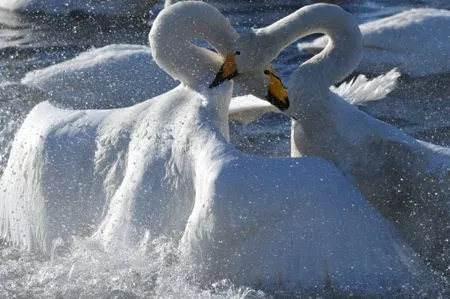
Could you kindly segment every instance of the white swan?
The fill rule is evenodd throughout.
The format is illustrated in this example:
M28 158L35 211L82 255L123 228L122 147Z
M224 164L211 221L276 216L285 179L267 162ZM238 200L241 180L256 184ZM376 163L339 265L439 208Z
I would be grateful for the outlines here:
M450 36L448 30L450 26L450 11L426 8L408 10L394 15L359 25L363 36L363 58L356 71L367 73L378 73L385 72L394 67L398 67L401 73L414 77L444 73L450 73ZM322 50L327 44L328 38L324 36L309 42L302 42L298 44L299 50L310 52L315 54Z
M262 33L280 35L280 40L290 43L296 39L314 33L323 33L328 35L331 41L324 50L300 66L291 76L288 83L290 105L284 112L294 119L292 123L292 156L321 156L334 163L347 176L352 180L370 202L374 204L381 213L393 222L416 250L432 263L435 268L448 273L449 269L450 246L448 239L450 232L450 149L441 147L414 139L396 128L375 119L357 109L329 90L329 86L351 73L360 60L362 39L356 23L352 17L336 6L318 5L299 10L296 17L288 17L268 27L261 29ZM287 45L282 43L274 45L273 54L278 52Z
M178 5L172 12L172 22L178 26L180 34L170 34L166 27L165 32L156 31L158 26L154 25L152 41L154 54L159 53L159 63L177 79L183 82L180 86L158 97L125 109L109 110L61 110L45 102L38 105L31 111L15 138L11 155L1 181L3 199L0 203L2 212L1 223L2 236L13 242L26 248L48 251L51 241L59 236L65 239L74 234L86 235L97 227L110 200L120 200L120 193L127 189L135 188L135 195L129 198L130 202L145 202L150 189L155 200L150 212L143 209L131 212L139 222L143 216L146 223L163 221L167 205L163 204L170 199L171 207L182 210L184 203L190 208L189 195L188 182L179 185L177 172L185 165L179 159L182 155L188 134L184 134L189 125L182 125L189 116L195 119L195 111L205 100L193 89L201 89L202 83L210 81L219 68L224 57L231 49L238 34L217 10L205 5ZM220 54L193 46L189 42L194 38L210 40ZM188 30L183 26L197 17L198 21L194 27L191 23ZM173 215L181 224L188 215ZM129 176L141 176L145 186L134 180ZM187 200L180 204L175 204L178 198ZM228 125L224 126L224 135L228 135ZM202 13L209 18L203 23ZM161 210L155 205L161 200ZM154 234L158 225L154 224Z
M116 192L117 185L124 179L129 148L133 133L140 122L146 123L145 117L150 119L155 115L168 116L156 108L168 102L183 105L190 101L182 101L182 91L187 89L185 98L193 96L188 86L197 88L198 82L209 82L212 73L220 66L221 58L212 52L183 43L196 33L202 39L204 34L201 30L206 30L208 37L216 44L220 53L225 56L224 47L229 47L237 35L227 21L222 17L208 23L212 28L205 29L203 24L194 31L183 29L187 35L181 38L168 32L168 40L158 40L159 43L167 43L166 55L173 54L170 58L159 56L163 59L173 67L165 66L174 78L184 82L181 86L165 96L157 97L159 104L148 104L151 100L124 110L100 111L70 111L57 109L48 103L39 104L28 116L14 142L14 152L9 161L1 183L5 187L5 200L1 202L3 214L2 221L2 236L26 248L33 248L48 251L50 242L59 235L64 239L74 233L85 234L92 231L101 215L105 204ZM161 126L169 126L166 120L152 121L156 136L165 131ZM171 162L169 153L166 162L148 168L161 174ZM157 179L153 178L163 197L174 198ZM167 143L166 151L171 152L172 135L163 135ZM185 22L194 20L199 14L186 11L187 16ZM172 53L177 47L185 49L186 53ZM228 123L223 122L224 135L228 135ZM82 215L84 207L91 206L90 212ZM32 201L31 204L22 205L20 198L24 198L25 202ZM250 90L254 87L243 83L244 88ZM173 119L177 126L184 121ZM141 111L153 110L148 116ZM58 197L58 205L51 204ZM167 181L175 180L168 174ZM16 175L23 172L31 172L20 176ZM153 146L146 151L156 150ZM76 210L78 205L83 210ZM155 171L162 166L163 170ZM253 80L247 80L250 85ZM220 13L215 11L214 16Z
M235 50L233 44L236 34L218 11L206 4L198 2L184 2L168 8L157 18L150 34L153 54L159 65L175 77L186 83L156 98L128 108L106 111L67 111L58 109L45 102L39 105L30 113L16 138L12 155L0 184L5 196L0 205L0 225L2 236L24 246L45 246L46 238L91 232L103 220L95 234L96 238L108 242L115 241L134 244L149 230L153 238L162 232L179 238L183 260L199 267L199 277L206 279L229 278L238 283L256 286L273 291L322 293L327 288L341 294L381 295L394 293L409 294L423 288L428 289L431 275L397 234L390 223L384 220L334 166L320 158L270 159L246 155L234 149L227 141L227 113L233 87L231 81L213 89L207 88L211 80L207 78L216 72L224 55ZM195 47L188 42L197 35L209 41L223 56ZM178 56L180 50L192 56ZM104 205L106 210L104 219L101 212ZM183 30L189 24L189 32Z
M143 16L156 1L157 0L141 0L135 1L119 0L107 1L85 0L71 1L49 0L0 0L0 8L12 11L23 11L33 13L41 13L61 15L68 15L72 13L81 13L91 15L101 15L111 17L128 17Z
M210 116L205 116L205 126L195 150L199 160L196 169L194 206L179 247L182 259L196 270L196 278L206 284L225 278L242 285L248 285L272 292L278 291L286 296L312 294L326 294L331 289L340 296L394 296L411 295L417 292L432 290L433 279L388 221L384 219L332 165L319 158L312 157L293 159L266 158L246 155L232 147L220 134L218 129L206 121Z

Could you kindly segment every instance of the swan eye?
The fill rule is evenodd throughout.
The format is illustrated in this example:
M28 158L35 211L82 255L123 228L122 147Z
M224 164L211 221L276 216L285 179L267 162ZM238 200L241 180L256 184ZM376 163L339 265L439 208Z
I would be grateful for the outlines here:
M269 75L268 90L266 97L267 101L268 101L282 111L289 108L289 104L288 93L280 78L275 74L273 69L270 66L270 70L264 70L264 74Z
M237 52L232 54L228 54L225 60L216 76L214 80L209 87L210 88L216 87L222 83L227 80L231 80L232 79L238 75L237 67L236 63L235 56L240 54L239 50Z

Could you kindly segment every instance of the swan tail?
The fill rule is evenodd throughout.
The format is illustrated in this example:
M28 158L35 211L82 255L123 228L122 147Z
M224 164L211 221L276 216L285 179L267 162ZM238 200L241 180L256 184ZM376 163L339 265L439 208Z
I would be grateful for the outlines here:
M384 98L396 88L398 79L401 75L398 69L394 68L388 72L375 78L369 80L365 75L360 75L352 79L351 81L342 83L339 87L331 87L332 91L337 94L348 102L355 105L359 105Z

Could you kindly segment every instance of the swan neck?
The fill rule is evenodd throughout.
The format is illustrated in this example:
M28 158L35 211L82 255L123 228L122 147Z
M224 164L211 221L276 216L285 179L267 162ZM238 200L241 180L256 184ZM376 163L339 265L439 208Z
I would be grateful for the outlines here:
M198 90L198 85L209 85L214 78L215 73L219 70L222 63L227 54L234 51L234 45L238 35L227 19L216 9L212 6L201 2L178 2L164 9L157 17L150 32L149 37L152 53L156 63L171 76L194 89ZM217 53L194 44L199 41L207 42L216 49Z
M215 110L219 110L217 116L217 120L215 124L216 128L219 130L226 140L226 141L230 142L230 135L229 118L228 111L230 102L228 100L228 105L225 107L220 107Z
M325 49L305 63L314 64L315 68L326 81L329 86L345 78L354 70L361 60L361 56L362 36L356 21L354 17L338 6L327 4L317 4L308 6L302 8L290 15L267 27L257 30L256 34L261 41L260 47L264 47L267 53L265 59L270 61L276 58L282 50L300 38L306 36L317 33L327 34L330 40Z
M224 136L227 141L230 141L229 117L229 113L228 113L232 95L234 85L233 81L227 81L220 86L210 90L209 92L214 94L208 95L208 92L205 93L206 96L203 103L204 108L206 113L205 117L207 121L211 121L216 130L217 130Z

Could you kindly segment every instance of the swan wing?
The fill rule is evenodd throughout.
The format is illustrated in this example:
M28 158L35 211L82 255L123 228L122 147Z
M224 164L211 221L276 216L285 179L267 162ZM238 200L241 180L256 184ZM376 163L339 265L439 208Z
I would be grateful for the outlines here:
M330 89L351 104L359 105L384 98L397 87L397 79L401 76L397 69L393 69L388 72L373 79L369 79L364 75L359 75L348 82L343 83L337 87L332 86Z
M95 116L89 117L82 111L62 110L54 107L47 102L42 102L35 107L26 118L13 143L12 152L4 173L0 180L0 187L3 192L0 202L0 236L23 248L47 252L54 238L75 233L80 233L90 225L92 219L89 215L96 212L94 208L102 205L99 201L89 197L89 193L95 186L95 182L91 157L96 149L95 132L97 125L105 115L105 111L96 111Z

